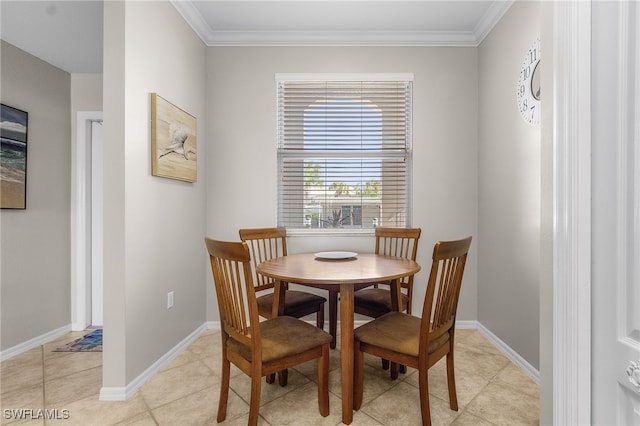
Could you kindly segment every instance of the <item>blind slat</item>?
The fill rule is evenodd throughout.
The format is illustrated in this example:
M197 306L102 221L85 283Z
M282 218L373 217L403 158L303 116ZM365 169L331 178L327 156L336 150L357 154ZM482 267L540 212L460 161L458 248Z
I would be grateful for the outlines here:
M377 226L409 226L408 212L411 151L411 81L358 82L354 81L297 81L293 82L281 81L278 85L278 175L280 180L278 188L278 225L290 228L371 228Z

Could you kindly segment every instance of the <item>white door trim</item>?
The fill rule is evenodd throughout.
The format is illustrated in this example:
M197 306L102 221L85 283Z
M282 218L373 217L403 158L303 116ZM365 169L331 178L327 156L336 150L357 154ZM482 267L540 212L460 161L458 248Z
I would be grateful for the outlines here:
M90 266L91 264L91 279L90 283L91 289L90 293L91 307L90 314L92 327L99 327L103 325L103 212L103 141L102 120L91 121L91 139L90 143L91 149L90 159L91 163L91 176L90 180L91 190L91 229L90 233L91 255Z
M71 178L71 289L71 327L73 331L83 330L91 324L91 315L89 307L91 306L91 295L88 289L89 282L90 264L90 248L87 241L90 219L87 215L89 185L87 171L91 160L89 156L90 152L87 148L90 141L90 127L92 121L102 120L102 111L82 111L77 113L76 126L76 138L72 141Z
M578 2L554 2L554 76L553 104L554 112L554 187L553 300L553 425L591 425L591 158L591 1Z
M618 206L617 246L616 297L616 343L608 357L614 366L618 388L615 400L615 419L618 424L633 425L640 425L640 389L631 384L626 368L631 366L630 362L640 362L640 299L638 298L640 270L640 264L638 260L640 227L640 152L637 148L640 141L640 79L638 73L640 66L640 6L629 2L620 2L618 9L619 48L618 57L618 91L619 105L617 150L618 154L617 170Z

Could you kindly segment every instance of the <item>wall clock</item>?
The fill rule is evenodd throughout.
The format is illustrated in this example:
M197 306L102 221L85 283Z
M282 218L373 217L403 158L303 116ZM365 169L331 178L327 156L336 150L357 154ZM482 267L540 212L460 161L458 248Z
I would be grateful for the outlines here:
M540 56L540 41L538 37L527 52L522 63L517 86L517 106L522 117L528 124L536 126L540 124L540 74L539 70Z

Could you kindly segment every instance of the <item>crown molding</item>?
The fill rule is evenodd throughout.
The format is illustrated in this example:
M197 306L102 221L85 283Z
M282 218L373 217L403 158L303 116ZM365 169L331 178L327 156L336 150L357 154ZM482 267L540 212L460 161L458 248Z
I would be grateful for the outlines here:
M448 32L434 31L283 31L216 31L211 28L191 1L177 0L169 0L172 4L203 42L209 47L218 46L422 46L445 47L477 47L512 5L515 0L495 1L478 23L473 31L452 31Z
M207 40L210 34L214 33L214 32L191 1L175 0L169 0L170 2L183 18L186 22L194 31L204 43L208 45Z
M497 23L498 23L513 4L515 0L506 0L504 1L494 1L490 7L477 24L474 30L474 34L477 41L478 46L490 32Z
M309 31L270 31L240 32L218 31L210 34L204 41L209 46L476 46L477 44L474 34L470 32L402 32L348 31L339 32Z

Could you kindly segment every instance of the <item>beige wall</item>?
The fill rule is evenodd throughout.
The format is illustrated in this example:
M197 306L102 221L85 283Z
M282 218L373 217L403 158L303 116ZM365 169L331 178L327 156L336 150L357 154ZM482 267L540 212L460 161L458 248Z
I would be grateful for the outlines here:
M75 122L75 114L79 111L102 111L102 95L103 89L102 74L92 74L76 73L71 75L71 100L72 122ZM72 130L75 130L75 126L72 126Z
M540 127L531 126L523 121L516 105L516 85L524 56L540 33L540 6L538 2L519 1L512 6L479 47L479 92L478 221L478 321L534 367L539 369L539 349L540 221L540 170L541 164Z
M227 47L207 49L208 82L207 86L208 120L207 234L216 238L237 240L239 227L275 226L276 222L276 86L274 77L276 73L413 73L413 225L423 229L417 258L424 268L417 276L414 308L422 306L432 248L437 240L458 238L470 235L477 237L477 107L478 101L477 48L430 48L338 47L272 48ZM347 249L362 252L373 251L373 237L297 237L289 238L289 252ZM468 264L459 309L459 320L476 320L476 290L477 247L474 242ZM218 313L209 277L208 319L218 319Z
M102 93L103 87L102 74L71 74L71 86L70 90L71 112L71 129L72 141L76 141L77 135L77 113L83 111L102 111L103 105Z
M134 380L205 321L205 287L206 259L204 246L206 181L205 52L204 45L169 2L105 2L104 137L105 174L104 203L105 266L104 287L105 309L104 315L105 343L103 375L103 388L117 391ZM198 169L196 184L151 176L151 95L153 91L196 117L198 143L197 147ZM169 311L166 307L168 291L175 291L175 305Z
M537 368L539 312L538 298L540 178L539 129L526 126L515 108L515 84L522 57L539 31L538 2L517 2L479 48L385 48L381 47L251 48L246 47L206 48L168 2L105 2L105 54L104 89L105 149L105 327L104 386L117 388L128 384L200 324L218 317L202 236L238 240L237 228L248 226L270 226L276 223L276 110L274 73L379 73L410 72L414 74L414 102L413 225L423 229L418 258L424 269L417 276L414 309L421 306L432 246L436 240L474 236L459 308L459 320L478 320ZM69 112L97 106L97 75L69 75L26 55L2 45L2 101L27 110L40 111L40 105L64 103L68 107L53 122L61 127L53 145L37 149L30 145L28 207L27 212L2 212L2 300L19 300L35 289L15 280L19 269L7 266L35 244L36 231L11 237L11 228L27 227L46 210L47 234L58 248L69 244L69 141L71 133ZM198 183L190 184L151 176L150 145L150 92L155 92L198 117ZM69 323L69 255L47 262L57 284L47 283L42 303L33 308L46 315L29 315L31 307L2 304L3 334L0 350ZM372 251L373 236L309 238L300 236L290 238L290 252L332 249ZM32 66L51 74L57 88L33 86L33 106L19 104L29 98L12 83L27 81L24 70ZM166 293L175 290L176 307L166 311ZM11 335L10 327L24 317L32 322ZM31 172L37 181L46 173L47 182L33 190ZM56 159L56 168L39 167L39 161L51 165L50 158ZM43 283L39 277L29 277L30 282ZM16 243L31 239L30 247Z
M27 171L27 198L25 210L0 210L1 241L1 308L0 350L5 350L60 328L68 326L70 321L70 266L69 261L70 239L69 217L70 213L70 75L63 71L3 41L1 45L1 102L8 105L28 112Z

